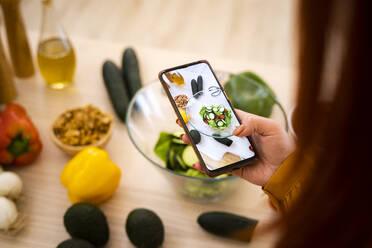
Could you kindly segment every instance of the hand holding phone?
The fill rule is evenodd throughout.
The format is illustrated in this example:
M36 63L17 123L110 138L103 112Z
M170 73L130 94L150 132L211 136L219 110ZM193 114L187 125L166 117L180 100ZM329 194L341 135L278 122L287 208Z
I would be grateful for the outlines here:
M194 63L188 64L165 70L159 73L159 78L176 113L184 129L190 140L193 147L206 174L210 176L216 176L251 164L252 161L256 160L256 153L252 143L249 137L239 137L233 135L233 131L241 124L235 112L225 94L215 74L207 61L199 61Z
M234 130L233 134L240 137L251 136L253 141L259 149L260 155L254 165L243 167L232 171L231 174L238 176L252 183L263 187L284 161L295 149L295 143L293 137L286 132L277 122L270 119L247 113L236 109L235 112L241 121L242 125L238 127ZM203 173L205 173L200 163L196 163L193 167ZM191 144L188 137L185 134L181 139L187 144ZM180 121L176 122L181 125Z

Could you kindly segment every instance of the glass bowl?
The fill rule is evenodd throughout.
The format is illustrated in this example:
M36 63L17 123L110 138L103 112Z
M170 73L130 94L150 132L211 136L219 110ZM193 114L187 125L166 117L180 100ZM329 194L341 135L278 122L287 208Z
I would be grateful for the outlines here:
M163 89L161 83L157 80L155 80L138 91L131 101L127 112L126 123L129 136L134 145L141 154L165 176L166 176L173 185L173 189L189 199L200 202L214 202L219 200L228 195L237 188L241 180L235 176L230 176L222 178L206 178L194 177L181 174L166 168L164 163L154 152L154 147L159 137L160 132L177 132L183 130L176 123L176 115ZM283 126L287 127L287 122L286 115L280 104L275 104L270 118L278 120ZM222 85L228 80L230 74L225 72L217 71L216 75Z

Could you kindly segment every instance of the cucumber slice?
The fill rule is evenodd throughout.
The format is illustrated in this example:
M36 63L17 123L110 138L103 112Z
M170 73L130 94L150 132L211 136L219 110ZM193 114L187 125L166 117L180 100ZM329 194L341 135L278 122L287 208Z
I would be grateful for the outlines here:
M177 155L174 151L173 156L172 158L171 156L171 161L173 164L173 170L178 170L182 169L182 165L180 164L177 158Z
M166 165L168 169L175 170L176 168L176 166L174 158L175 153L174 152L172 149L169 149L167 155L167 165Z
M219 112L223 113L224 111L224 107L220 107L219 110Z
M186 144L179 138L173 138L172 141L173 143L182 144Z
M206 111L207 111L211 112L212 111L212 107L208 106L207 108L206 106Z
M218 112L218 108L216 107L214 107L213 110L213 112L217 113Z
M180 155L176 155L175 158L175 160L177 164L181 170L185 170L185 171L189 168L183 160Z
M216 123L217 126L220 127L224 126L226 124L221 120L217 120Z
M213 113L209 113L207 117L209 120L213 120L215 118L215 114Z
M228 174L223 174L221 175L220 175L214 178L225 178L229 176Z
M198 162L199 160L194 151L192 147L193 146L187 146L184 150L182 156L182 158L186 165L192 167L192 165Z

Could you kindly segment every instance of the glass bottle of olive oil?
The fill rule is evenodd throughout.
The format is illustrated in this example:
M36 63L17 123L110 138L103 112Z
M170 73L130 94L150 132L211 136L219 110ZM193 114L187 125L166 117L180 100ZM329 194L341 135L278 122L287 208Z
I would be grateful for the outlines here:
M40 36L39 41L37 54L37 58L40 71L46 82L51 88L57 89L61 89L72 83L76 65L76 60L74 50L71 43L62 27L58 21L53 6L52 0L42 0L43 8L43 13Z

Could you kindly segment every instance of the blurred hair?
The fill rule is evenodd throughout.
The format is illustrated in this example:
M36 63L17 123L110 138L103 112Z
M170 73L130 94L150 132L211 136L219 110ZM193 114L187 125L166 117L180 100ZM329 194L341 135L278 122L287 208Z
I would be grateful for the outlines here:
M297 103L298 117L294 123L297 128L298 144L298 171L311 166L311 170L298 198L283 216L281 235L276 247L372 247L372 177L372 126L370 122L372 85L369 72L372 68L368 61L372 59L371 48L372 44L370 32L372 25L369 5L368 1L358 0L300 0L298 8L298 47L299 51L298 64L298 88ZM311 157L312 163L307 163L305 157Z

